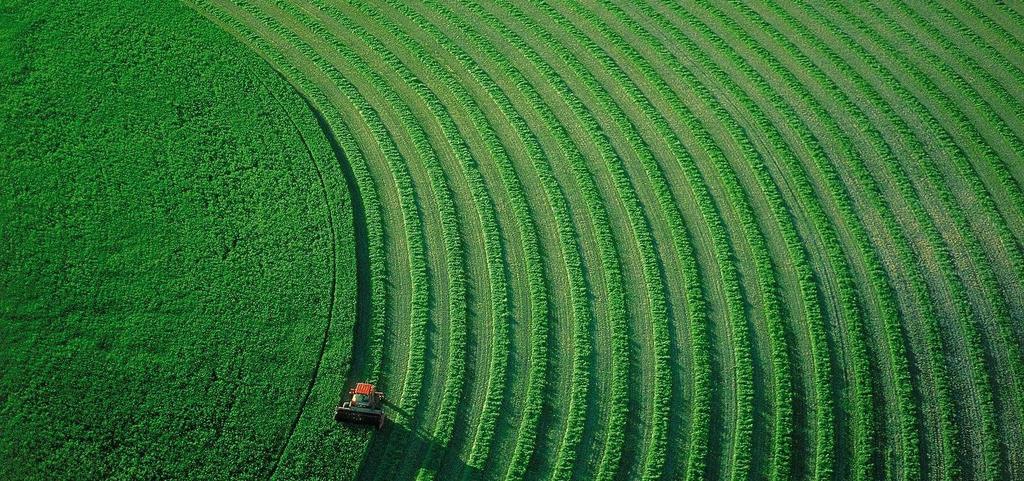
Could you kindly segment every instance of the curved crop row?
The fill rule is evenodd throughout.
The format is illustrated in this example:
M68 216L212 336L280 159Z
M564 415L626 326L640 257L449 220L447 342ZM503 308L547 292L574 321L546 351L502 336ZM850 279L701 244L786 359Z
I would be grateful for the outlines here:
M510 121L523 140L548 193L554 200L559 188L551 173L536 137L515 109L506 95L478 65L433 26L409 9L403 8L421 27L434 31L436 37L449 52L458 59L484 88ZM607 229L607 215L603 209L602 201L597 196L595 187L584 190L601 246L603 267L609 287L609 312L613 319L621 322L625 320L624 302L621 290L621 275L611 236ZM578 427L582 422L585 399L581 392L585 379L581 376L574 376L574 391L573 403L578 414L575 423ZM550 125L560 143L566 156L573 160L570 154L576 151L568 147L568 135L555 123ZM484 53L493 53L493 46L469 28L464 28L463 32L477 43ZM434 10L454 25L465 27L464 20L456 17L445 7L433 4ZM522 93L533 94L530 99L535 106L543 105L537 92L524 89ZM507 171L511 173L511 163L503 155L499 159ZM479 463L471 466L482 470L486 454L476 457ZM589 180L587 174L577 168L581 181ZM473 452L483 452L475 444ZM565 205L561 201L552 203L556 206ZM512 67L507 64L501 64L506 70ZM573 162L574 168L581 166L578 162ZM561 207L555 207L556 213L562 211ZM561 235L566 240L570 239L568 235ZM495 59L500 59L499 55L491 55Z
M491 287L491 326L506 319L508 293L502 269L504 262L496 211L480 171L476 168L478 163L470 153L468 147L452 121L438 100L424 90L425 86L418 82L409 82L430 106L434 115L440 123L450 145L459 161L476 203L483 208L479 215L484 234L488 276ZM451 442L460 394L454 390L446 390L439 411L439 417L433 433L433 441L424 457L428 464L419 470L418 479L431 479L435 477L440 463L440 454L433 451L438 448L444 448ZM344 18L342 14L318 0L314 0L319 8L339 13L335 18ZM381 19L377 19L395 35L397 31L392 24ZM419 44L411 44L403 37L399 37L414 52ZM404 72L403 77L409 78L412 73ZM360 4L352 6L361 9L366 5ZM422 56L425 60L431 57ZM371 35L363 35L365 39Z
M655 70L648 60L630 46L628 42L606 27L599 27L613 44L627 55L641 71L647 81L655 86L665 101L669 104L676 119L685 119L691 133L714 163L726 186L730 202L737 211L754 255L759 287L762 292L765 320L768 328L771 345L772 372L775 382L775 419L773 431L774 443L772 451L773 479L787 479L789 457L792 415L792 398L789 360L784 336L777 282L774 276L774 269L765 238L761 232L746 193L722 150L714 142L706 128L697 121L698 117L684 105L679 97ZM657 51L666 64L676 66L669 52L647 32L643 30L619 8L609 2L605 2L606 8L614 14L617 19L643 38L649 47ZM657 122L661 136L672 139L673 152L679 162L689 164L684 167L695 182L699 183L698 172L692 158L681 150L679 141L666 122ZM734 478L744 479L746 467L735 467ZM651 112L654 106L642 101L645 110ZM594 16L589 15L593 23Z
M330 63L326 61L320 53L297 34L281 25L277 19L251 6L242 6L256 19L288 41L330 77L363 116L367 126L378 140L382 151L388 160L400 194L410 256L410 266L413 288L410 319L409 354L401 395L401 409L413 411L419 400L424 369L427 330L429 311L428 301L429 295L428 291L427 258L423 227L415 197L415 189L409 169L378 113L360 93L354 83L339 74ZM338 52L355 66L359 65L358 59L348 50ZM371 79L376 86L384 81L379 76L375 78L371 75ZM405 447L397 446L400 451Z
M1001 139L1010 144L1013 151L1010 159L1002 158L985 139L979 126L975 124L931 78L908 57L908 63L902 64L907 71L926 86L927 93L941 106L941 111L955 123L955 131L965 136L973 142L1003 187L1011 205L1024 205L1024 196L1019 185L1008 168L1007 162L1024 158L1024 144L1019 137L981 96L976 89L949 65L931 51L922 42L910 42L915 39L909 32L879 9L873 8L871 13L891 20L892 26L903 40L912 43L917 54L914 58L923 59L924 63L940 71L945 79L966 101L974 104L983 117L993 129ZM1024 277L1024 259L1020 247L1020 239L1015 236L998 209L988 186L984 183L981 172L969 161L976 156L967 155L965 146L959 145L966 162L956 162L961 176L978 178L969 182L992 221L1004 225L1005 229L997 225L997 232L1019 277ZM903 5L899 10L916 22L948 50L955 51L956 47L950 40L939 33L929 24L920 19L916 12ZM1000 98L1002 108L1009 108L1018 102L1005 96ZM982 72L977 72L976 77L992 80ZM1005 94L1005 89L998 89Z
M916 433L914 408L910 398L909 374L893 299L885 282L880 259L873 251L865 250L864 257L870 271L879 274L871 276L877 292L886 293L879 297L880 308L888 314L884 315L886 335L890 344L890 361L893 365L903 433L904 447L904 476L908 479L914 479L920 476L917 455L918 439ZM871 174L831 115L816 104L814 108L820 122L828 128L832 137L841 144L843 156L854 169L853 177L865 181L870 181L866 187L871 201L877 212L884 217L889 232L901 231ZM763 31L769 32L779 45L783 45L789 55L809 71L834 100L840 103L843 111L858 116L858 125L871 126L870 122L844 91L831 82L808 58L785 39L758 15L749 12L748 17ZM880 157L886 157L893 161L892 153L876 129L867 128L868 133L871 137L870 142ZM854 222L850 227L865 247L868 241L862 225ZM905 233L899 232L899 238L906 243ZM810 99L809 91L801 94ZM903 246L904 252L909 252L909 247ZM908 253L902 258L911 258Z
M934 378L936 400L939 406L941 422L939 429L943 440L945 468L939 470L949 479L955 479L956 432L952 404L948 388L949 383L946 371L939 325L934 310L934 304L920 271L916 269L903 270L909 274L917 305L923 311L920 316L925 324L925 341L927 348L928 371ZM907 202L917 221L923 228L933 249L939 252L944 251L936 226L927 215L920 198L915 191L909 177L900 164L893 150L876 127L863 130L871 137L870 142L887 168L888 178L895 182L903 200ZM779 7L773 7L774 11L809 44L821 50L821 55L810 58L827 58L843 74L843 78L853 82L860 98L869 99L876 105L885 104L877 92L829 47L807 31L805 26ZM844 107L844 111L857 116L857 124L867 126L874 125L863 110L815 64L807 64L807 68ZM896 236L899 255L904 265L913 265L916 258L905 235ZM874 200L888 227L890 232L899 233L903 231L891 209L885 208L882 200ZM870 170L855 155L853 164L858 178L871 180ZM868 189L869 193L875 193L879 182L876 177ZM904 474L910 479L917 469L908 467ZM889 109L889 120L895 125L903 125L893 120L894 113ZM791 51L796 58L807 58L804 54ZM901 131L904 136L910 136L909 130ZM876 193L872 199L879 199Z
M596 138L598 147L609 171L613 177L615 186L626 209L632 229L635 243L640 249L643 260L643 268L651 318L655 321L654 329L656 333L655 358L655 412L667 417L667 404L669 397L670 381L667 369L668 344L667 335L667 304L660 280L661 276L656 253L653 248L653 237L647 224L643 209L623 165L614 161L620 159L615 152L609 139L603 135L596 135L600 130L594 117L579 100L571 96L569 88L549 65L541 60L536 51L529 50L526 54L562 94L577 117L583 120L586 128ZM525 23L532 31L549 40L549 46L561 51L563 47L552 39L549 34L538 27L515 6L510 4L501 5L513 16ZM615 470L611 470L605 475L611 475ZM599 472L598 479L603 476Z
M374 186L376 181L368 162L356 148L346 152L361 193L365 192L363 199L367 223L368 245L372 275L371 301L373 305L374 325L371 332L370 349L383 344L385 302L384 297L386 263L384 251L382 208ZM291 81L295 82L325 116L340 143L344 145L367 147L354 139L344 120L334 114L333 110L335 106L322 89L307 78L307 74L299 69L266 39L254 31L246 34L250 27L227 11L203 0L201 8L245 38L258 51L274 60L276 65ZM418 216L415 212L415 204L410 197L411 191L407 188L399 188L399 194L405 201L402 205L403 219L406 223L405 236L409 261L416 264L413 269L414 292L420 292L419 297L424 297L425 286L415 273L423 273L425 278L425 259L419 230L414 228L417 224ZM382 152L395 154L391 158L400 160L392 140L381 126L372 109L361 109L359 113L369 126L377 146ZM375 353L367 364L366 373L370 379L380 382L381 356ZM364 438L364 450L369 446L368 438ZM396 184L400 187L409 185L396 180ZM400 175L400 171L394 170L395 175Z
M998 451L992 402L992 396L989 376L984 365L980 335L971 315L967 293L962 285L956 281L958 275L952 261L947 254L938 259L954 298L955 317L963 329L970 359L971 371L976 383L980 384L976 391L982 411L983 431L983 454L986 459L986 467L991 477L998 469ZM965 219L938 168L929 158L924 146L903 117L899 116L894 112L890 118L894 124L904 135L905 140L909 143L913 153L912 157L936 190L948 212L962 229ZM884 66L876 65L875 72L888 87L901 95L919 117L928 118L923 106ZM882 48L893 49L875 35L873 40ZM863 47L852 38L849 45L863 52ZM977 246L969 234L963 237L969 245ZM928 130L934 132L944 132L933 127ZM969 251L976 252L978 248L969 246ZM842 6L836 6L848 14ZM893 109L891 105L884 109Z
M878 306L881 311L885 334L888 343L889 361L893 368L893 379L902 440L903 473L906 479L916 479L920 476L918 460L918 436L916 430L916 411L911 397L910 374L896 306L891 287L881 261L881 257L872 245L863 223L852 217L847 223L857 241L862 258L867 266L868 276L877 295ZM830 136L840 147L840 153L855 170L853 177L865 181L871 181L867 187L872 204L881 215L892 216L869 172L857 154L848 135L843 131L834 118L795 76L788 75L791 87L808 103L816 116L816 121L827 128ZM833 98L842 103L846 112L859 112L844 92L825 80L822 71L813 68L813 63L775 30L760 16L741 5L737 5L757 29L769 33L778 45L782 45L788 55L810 71L817 81L826 85L826 89ZM841 190L843 181L833 169L829 168L829 176L835 190ZM852 202L844 199L842 208L848 217L853 215ZM886 223L889 229L897 225L893 218ZM882 139L873 131L876 143Z
M644 272L647 279L648 295L653 318L655 368L654 420L651 435L651 446L646 447L646 457L643 476L648 479L658 477L665 462L668 424L668 402L671 397L671 373L668 366L669 344L669 329L664 294L651 279L655 276L661 277L652 246L643 248L651 239L649 231L642 230L636 233L645 257ZM543 39L562 58L568 61L571 69L578 75L625 132L630 145L639 157L666 216L676 245L681 245L683 241L679 239L685 232L681 216L670 189L656 161L631 120L627 118L593 75L549 33L523 16L524 24ZM593 54L604 58L606 62L610 60L593 41L587 38L547 4L540 4L541 9L558 24L565 29ZM616 177L623 196L627 194L629 182L623 165L610 164L609 168ZM634 220L635 225L643 223L639 204L631 200ZM568 88L563 79L549 76L568 97ZM648 103L647 113L665 128L664 119L652 113L653 109ZM600 148L606 152L611 147L608 139L600 139ZM590 131L599 129L593 119L586 121ZM615 154L605 153L606 162L612 160ZM510 14L519 18L522 12L510 10ZM735 336L740 339L745 331L740 330ZM743 320L742 310L738 310L741 324ZM631 93L636 100L636 91ZM586 112L575 107L582 114ZM738 344L743 345L743 341L739 339Z
M789 148L788 143L761 109L747 97L746 101L761 131L765 133L780 156L789 173L788 178L796 185L795 190L798 197L808 210L812 223L816 225L829 263L837 273L836 283L840 294L840 305L842 316L854 326L850 341L853 352L854 386L854 411L856 424L855 465L855 477L867 478L872 470L871 441L874 437L872 391L870 381L870 367L863 337L864 333L863 321L854 287L854 283L839 240L839 236L821 203L809 173ZM762 77L704 23L690 16L688 21L706 38L729 56L746 77L752 81L762 93L773 92ZM772 95L772 108L787 117L787 123L798 131L801 144L809 151L818 166L828 163L819 144L802 127L789 106L778 95ZM827 476L832 468L817 465L818 476Z
M581 190L589 209L595 225L602 256L603 268L609 290L608 310L612 325L612 391L614 410L624 404L625 386L616 386L624 382L628 363L628 351L625 331L626 313L621 270L603 201L579 151L574 145L566 130L539 94L507 60L503 60L489 41L468 27L463 19L455 17L447 8L433 4L436 9L451 23L466 28L462 31L473 40L478 48L493 59L508 77L518 85L530 104L538 109L559 145L581 184ZM515 112L508 98L480 68L476 67L469 70L478 74L477 78L492 95L507 116ZM530 156L540 163L544 162L535 135L531 134L527 147L533 149L535 154ZM521 133L530 132L526 122L516 113L509 118ZM565 457L557 464L556 472L567 473L571 466L564 463ZM480 12L478 5L471 5L476 11ZM573 454L563 452L567 457Z
M778 145L779 150L785 152L782 158L790 173L789 177L797 186L796 191L809 211L811 219L816 226L830 264L837 273L836 282L840 297L840 313L853 328L849 341L852 351L852 361L854 373L853 414L855 420L853 474L854 478L863 480L872 477L875 430L871 370L864 338L866 329L857 297L854 278L842 248L839 231L824 209L808 166L802 164L789 148L794 139ZM824 170L826 186L840 213L846 225L855 225L859 222L849 206L841 186L836 185L838 180L830 170L830 163L819 141L806 127L786 100L781 97L754 68L704 25L701 31L731 57L739 69L772 102L772 109L785 117L787 124L797 132L799 144L804 147L819 170ZM766 117L758 115L759 127L774 141L781 140ZM726 26L735 32L739 29L731 19L716 15ZM751 42L747 46L759 52L759 57L771 61L759 45ZM774 65L775 72L784 74L789 72Z
M275 1L282 9L288 11L322 39L327 41L346 59L348 64L370 79L372 84L389 104L396 106L404 128L410 137L418 155L426 166L440 217L448 278L450 338L452 349L449 353L449 374L446 378L446 383L454 383L457 389L454 396L459 397L464 376L464 352L466 317L465 274L461 256L462 246L458 217L450 189L446 182L443 168L426 135L410 108L400 98L397 93L386 84L386 80L370 68L368 64L350 47L338 41L321 25L312 23L289 3ZM411 355L409 373L403 391L403 406L408 398L408 389L412 386L414 403L423 387L410 383L422 378L423 365L420 357ZM402 443L395 458L401 460L404 456L402 450L408 447Z
M653 444L648 448L644 469L644 477L648 479L658 477L665 461L667 438L668 401L671 395L671 382L667 364L668 360L668 322L661 325L655 325L655 354L656 358L655 371L655 419L651 435ZM629 127L626 131L627 137L643 163L672 233L674 245L685 252L689 250L681 214L674 200L668 183L660 173L660 169L650 150L645 146L634 124L630 120L622 118L619 122L625 121ZM567 28L573 24L545 4L541 7L559 24L564 27L592 53L600 57L606 65L612 60L591 40L585 38L583 33L573 28ZM583 78L589 87L601 101L605 109L615 112L618 108L593 76L584 76L585 68L577 63L573 63L574 71ZM647 103L644 110L657 124L663 133L666 126L662 117L653 114L653 107ZM564 58L573 58L560 48L556 48ZM630 90L632 98L638 99L636 90ZM652 309L664 309L652 301ZM649 265L647 275L654 275L649 271L658 267ZM552 39L550 45L559 45ZM623 78L618 76L617 81L623 82ZM699 280L692 279L691 284ZM609 72L620 72L609 69Z
M817 307L817 296L808 259L786 208L776 187L763 165L762 157L747 138L747 134L713 96L706 86L697 81L693 74L689 71L662 46L655 45L660 55L679 77L686 81L688 85L714 113L717 119L727 127L733 140L741 145L763 192L769 203L775 220L784 237L789 255L799 275L799 283L803 299L804 313L812 338L812 355L815 367L815 386L819 431L818 441L819 467L824 464L825 456L831 456L831 407L829 366L830 362L825 340L826 332L821 312ZM702 50L698 48L663 16L647 5L639 6L645 16L656 21L681 45L691 52L695 52L697 59L706 70L717 69ZM687 479L697 479L703 476L703 461L691 454ZM773 463L773 476L785 478L788 468L786 464ZM787 449L784 441L776 443L776 452Z
M1011 94L995 77L990 70L982 68L972 56L956 54L964 50L935 26L929 23L914 9L907 5L896 4L898 10L915 22L916 27L927 32L932 41L941 46L943 58L954 58L964 65L968 75L975 80L981 80L989 91L997 97L1000 109L1009 109L1018 122L1024 120L1024 107L1019 99ZM939 54L930 49L929 57L922 63L940 70L949 82L972 100L985 120L995 127L998 137L1009 144L1016 159L1024 158L1024 144L1020 134L1010 127L991 102L984 99L976 88L946 62L937 62ZM942 19L960 35L966 38L978 48L984 50L990 60L995 62L1000 69L1018 78L1024 78L1024 73L1009 61L997 50L987 43L973 30L959 23L959 19L939 4L932 5ZM1013 158L1002 158L1003 162L993 167L1008 195L1016 201L1016 205L1021 205L1021 184L1024 179L1015 179L1010 171ZM988 129L978 129L980 133Z
M993 15L979 12L979 16L992 24L993 28L996 28L1001 38L1006 40L1009 44L1018 46L1017 52L1020 52L1020 46L1024 45L1024 18L1019 5L1016 5L1012 2L993 2L993 6L997 8L1002 14L995 18L1001 18L1005 24L1012 28L1007 28L992 19ZM955 0L958 5L965 9L972 3L968 0Z
M949 38L933 28L929 30L939 34L935 39L941 43L953 60L964 62L970 73L984 76L989 89L994 91L999 99L1014 104L1013 113L1019 122L1024 116L1024 107L1021 100L1021 92L1012 89L1015 85L1009 87L998 81L993 71L999 70L1010 77L1003 82L1018 83L1024 77L1024 72L1018 64L1010 60L1007 52L992 45L991 41L997 39L1013 44L1013 36L985 14L975 5L970 2L957 2L963 13L967 13L968 18L981 24L989 32L982 32L969 27L966 20L952 12L951 8L939 3L933 5L937 14L946 21L946 29L971 41L975 48L984 52L985 63L993 66L986 69L980 62L977 53L968 58L952 54L963 50L959 49L948 50L956 43L950 43Z
M432 114L439 122L449 144L460 164L475 201L480 210L478 215L484 232L489 279L492 284L491 297L492 313L504 312L504 306L507 302L507 289L502 271L502 249L495 210L476 161L444 106L432 91L422 82L415 81L415 76L398 58L395 54L385 49L384 45L366 30L342 20L346 16L318 0L314 1L321 10L335 12L339 22L363 38L417 93L430 109ZM440 463L440 456L433 450L445 448L452 438L457 405L461 396L461 375L447 384L439 410L438 420L433 431L433 441L429 446L424 458L429 466L420 469L418 478L429 479L435 476ZM450 373L457 375L465 364L463 352L451 352ZM394 34L400 33L394 25L381 19L377 19ZM412 46L414 51L422 47L403 38L406 47ZM531 219L529 212L516 212L519 219ZM461 349L456 340L454 330L451 349ZM435 61L431 65L436 74L439 68ZM352 6L361 10L367 6L360 4ZM520 207L523 202L515 202L514 206ZM429 56L424 55L419 58L430 60ZM491 324L497 322L492 314ZM497 152L492 145L491 152ZM530 234L526 231L524 237Z
M935 137L943 153L952 160L961 178L967 185L988 218L988 225L994 227L1002 246L1007 252L1007 258L1020 278L1024 278L1024 257L1017 241L997 207L981 177L969 161L971 157L949 129L942 125L937 117L917 96L910 93L904 82L901 86L902 97L907 101L926 127L926 131ZM954 118L957 133L968 136L978 145L982 155L1000 175L1000 179L1010 179L1002 163L991 146L986 143L977 129L929 77L903 53L884 40L876 29L865 23L863 19L844 8L840 13L854 26L872 38L873 44L882 49L895 60L902 60L897 66L926 89L927 95L941 105L942 112ZM899 25L892 25L900 39L911 44L916 52L936 63L943 63L920 45ZM884 12L874 5L867 7L873 15L879 18L887 18ZM973 90L960 77L959 81L953 80L961 90ZM939 68L950 77L957 78L956 74L949 71L949 67L944 65ZM1019 192L1008 194L1015 200L1022 199ZM952 214L963 211L957 208ZM980 106L983 111L987 108Z
M897 371L894 375L899 396L909 396L910 388L902 339L899 330L898 316L880 258L855 211L847 189L832 163L827 160L818 140L812 154L818 167L823 174L846 226L852 233L867 269L867 275L878 296L887 338L889 357ZM757 47L759 57L774 65L773 69L781 74L804 101L810 104L811 110L817 117L816 122L824 124L829 130L829 138L840 144L840 153L847 159L853 159L857 157L849 140L832 118L807 90L803 83L776 61L777 56ZM898 397L901 415L900 427L905 443L904 459L915 458L917 446L913 408L910 397ZM759 30L769 32L778 45L783 39L756 15L748 12L748 18L755 22ZM865 463L859 472L862 478L870 475L870 451L862 451L860 461ZM916 476L916 459L909 462L909 476ZM787 52L805 64L809 62L797 52ZM805 143L815 142L815 137L804 131ZM756 43L741 31L740 35L748 45ZM859 369L866 374L868 369L863 363ZM790 115L790 124L795 124L794 118ZM768 90L766 85L761 87Z
M788 362L784 341L773 269L764 239L754 218L752 209L738 180L721 151L713 142L704 127L694 122L696 118L683 104L646 60L623 39L595 20L591 13L577 9L577 13L587 17L601 29L608 40L625 53L640 69L648 82L652 83L670 104L677 118L687 120L694 136L700 141L705 152L714 162L725 183L730 200L740 216L744 231L753 250L758 270L758 283L763 292L762 298L765 305L765 314L773 344L772 348L773 374L783 387L783 391L776 390L777 397L775 403L780 420L776 424L779 460L788 460L788 436L791 405L789 389ZM654 106L634 87L630 86L631 97L653 118L661 136L672 140L673 152L678 161L692 164L693 159L681 150L679 140L663 118L655 114ZM744 479L749 459L744 461L741 457L734 465L734 478ZM624 74L618 70L614 70L609 57L603 56L608 71L612 71L622 80ZM605 5L622 20L626 20L620 10L612 5ZM684 168L693 176L698 175L695 165L688 165ZM645 39L650 43L657 45L649 36ZM733 459L744 456L738 452ZM699 177L692 182L701 183Z
M995 228L1018 274L1021 265L1020 254L1005 222L994 207L993 202L980 179L971 168L966 154L953 138L916 96L907 91L904 84L897 82L889 84L908 103L915 114L926 126L926 130L936 136L942 152L956 163L961 178L971 189L987 215L990 225ZM971 357L972 376L981 385L977 391L982 416L983 452L989 476L996 478L1002 473L990 372L985 364L983 341L975 318L960 318ZM937 191L945 207L964 239L975 268L982 277L985 297L996 311L997 324L1001 327L1007 326L1005 301L1002 297L987 257L970 229L970 224L964 211L949 188L945 177L933 162L922 162L922 169ZM908 65L905 58L860 19L844 9L840 13L872 38L876 45L897 58L904 58L903 65L916 80L924 84L931 95L937 98L942 97L933 83L929 81L920 70ZM965 291L962 295L965 303L968 296ZM991 148L986 145L986 154L991 153Z
M586 288L583 284L582 262L573 242L575 232L570 221L565 200L557 191L557 185L552 186L553 177L542 172L541 177L546 180L545 185L549 203L559 224L559 234L563 256L566 260L566 267L571 285L571 292L576 330L574 338L575 348L574 363L574 387L571 404L577 409L577 418L581 415L581 405L589 386L584 378L589 360L587 332L585 321L589 318L588 309L585 302ZM402 39L403 43L413 51L421 53L421 58L435 77L445 82L464 105L468 106L477 128L487 143L490 152L503 172L503 178L514 179L515 175L510 158L476 102L465 88L457 82L429 55L424 51L421 45L413 41L393 24L388 23L391 33ZM391 3L392 7L400 10L421 27L428 31L441 41L445 40L438 30L406 5ZM520 469L525 469L525 463L512 464ZM518 213L517 217L524 217L527 213ZM445 42L446 47L452 49L450 42Z
M1024 364L1013 328L1008 305L997 286L996 275L988 262L983 255L975 259L981 274L989 287L984 294L996 313L997 327L1007 350L1013 378L1017 380L1024 379ZM996 125L1001 137L1012 144L1016 159L1024 159L1024 143L1012 132L1004 121L995 114L993 109L982 101L975 90L958 74L934 55L929 55L930 64L941 70L960 92L974 93L971 97L990 123ZM999 162L994 151L989 146L985 156L1004 187L1012 205L1019 206L1024 205L1024 195L1004 162ZM1008 226L1001 236L1002 242L1011 244L1005 246L1016 269L1018 281L1024 280L1024 258ZM951 104L947 95L936 96L946 111L955 117L960 128L957 132L963 132L970 123L962 113ZM937 37L944 47L952 51L954 47L949 40L935 32L933 27L923 22L913 11L907 12L905 5L902 9L924 28ZM1020 414L1024 416L1024 391L1019 381L1013 395ZM998 208L988 195L987 210L991 219L998 214ZM974 128L975 140L982 145L986 145L978 130ZM961 176L966 173L961 169ZM1002 96L1000 100L1007 102Z
M577 301L574 307L574 311L580 314L581 310L585 313L586 307L582 302L585 296L585 288L580 283L582 279L582 270L578 255L571 256L567 253L576 249L572 241L574 233L568 218L567 209L564 205L564 200L558 203L549 200L556 212L556 216L560 221L560 237L563 241L562 246L567 258L576 258L570 271L570 277L576 281L573 287ZM543 366L541 362L533 361L530 377L533 381L527 391L527 398L541 398L539 394L543 389L542 385L538 384L543 377ZM516 479L522 476L528 461L524 457L529 450L518 447L511 463L508 477ZM544 360L546 353L537 350L544 348L544 329L539 321L534 323L539 326L534 332L541 335L540 340L535 338L531 358ZM499 165L504 166L505 177L511 181L515 179L511 164L503 150L501 150ZM521 438L526 440L521 446L529 446L536 434L536 426L527 425L520 429L526 434L521 434ZM430 56L423 56L430 64L435 75L445 75L439 64L435 61L429 60ZM534 217L527 212L519 212L515 215L522 223ZM450 119L444 111L436 110L435 115L443 119L443 123L451 123ZM539 413L532 413L528 411L525 419L534 421L525 421L535 423ZM464 101L468 101L468 94L462 89L455 89L461 93ZM411 72L405 71L401 74L409 79L413 78ZM529 404L527 409L539 410L539 404L533 404L531 409ZM435 97L431 102L437 104L438 109L443 108ZM495 142L498 140L491 132L488 137ZM484 120L477 108L478 120ZM457 82L452 82L448 85L459 86ZM577 323L582 324L584 318L580 318ZM521 200L519 204L525 205L525 200ZM493 152L498 152L499 148L494 148ZM398 31L392 26L392 32ZM422 83L417 83L422 89Z

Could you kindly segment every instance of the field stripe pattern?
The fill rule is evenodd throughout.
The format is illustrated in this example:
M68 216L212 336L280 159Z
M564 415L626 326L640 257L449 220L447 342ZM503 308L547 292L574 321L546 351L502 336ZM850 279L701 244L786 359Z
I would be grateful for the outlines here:
M346 154L362 205L367 271L351 373L318 373L351 381L372 379L389 393L389 424L377 434L342 426L313 436L348 436L365 453L359 479L643 479L647 480L1014 479L1024 477L1024 43L1020 5L961 2L686 2L599 0L494 1L189 0L195 8L260 54L305 97ZM328 475L330 462L287 449L276 476ZM329 415L309 407L296 415L300 418Z

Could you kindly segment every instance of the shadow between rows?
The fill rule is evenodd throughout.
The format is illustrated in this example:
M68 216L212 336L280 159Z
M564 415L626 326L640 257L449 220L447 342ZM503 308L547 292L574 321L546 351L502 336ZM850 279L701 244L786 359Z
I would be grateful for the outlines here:
M398 420L413 420L412 413L389 401L385 401L388 418L383 429L372 433L367 445L366 454L361 465L359 479L367 479L368 470L376 472L378 478L395 479L396 475L407 475L411 478L416 477L419 471L433 471L434 479L439 479L439 471L443 468L441 460L444 456L449 463L457 460L458 465L448 467L461 474L461 479L477 479L480 473L457 457L445 456L446 446L436 441L431 434L422 429L410 428ZM344 150L338 142L329 123L320 110L292 83L293 88L309 109L328 142L343 174L352 209L357 284L356 317L352 334L352 355L344 390L369 376L368 362L371 337L371 289L370 266L365 208L355 176ZM378 469L381 461L392 467L405 459L376 460L380 453L373 450L394 444L408 456L416 452L425 463L414 473L396 473ZM365 429L373 431L374 427L354 427L350 429ZM422 459L430 452L432 459ZM343 390L339 395L339 400L346 394Z

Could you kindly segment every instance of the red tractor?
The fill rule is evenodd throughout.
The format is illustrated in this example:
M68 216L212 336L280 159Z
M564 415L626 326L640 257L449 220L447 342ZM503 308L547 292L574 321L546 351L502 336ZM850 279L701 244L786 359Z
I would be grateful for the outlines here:
M335 421L375 425L378 430L382 428L385 421L384 404L385 394L375 390L375 385L368 383L357 383L356 387L349 391L350 399L337 406L335 412Z

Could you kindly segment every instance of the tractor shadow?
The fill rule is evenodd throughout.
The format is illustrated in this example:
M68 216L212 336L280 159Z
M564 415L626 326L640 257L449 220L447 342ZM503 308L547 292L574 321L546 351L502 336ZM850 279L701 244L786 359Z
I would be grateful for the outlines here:
M420 474L433 474L433 479L442 480L454 479L471 480L480 479L480 470L471 467L454 452L435 440L432 434L421 428L410 429L407 424L416 417L412 413L385 399L387 419L379 432L374 426L360 426L350 425L350 429L367 431L368 447L355 479L414 479ZM371 272L365 208L357 180L343 148L339 143L329 122L318 108L295 84L291 85L304 101L327 140L341 169L351 202L356 268L356 319L353 327L352 352L346 386L350 386L366 377L370 357L371 327ZM278 72L287 82L287 77Z
M365 427L372 433L366 457L381 460L377 462L363 462L356 479L415 479L421 474L430 475L434 479L466 479L471 480L480 478L480 471L469 466L455 454L449 452L447 447L438 442L430 432L419 427L411 428L407 425L413 417L410 411L402 408L389 400L384 401L387 418L383 428L377 432L373 426Z

